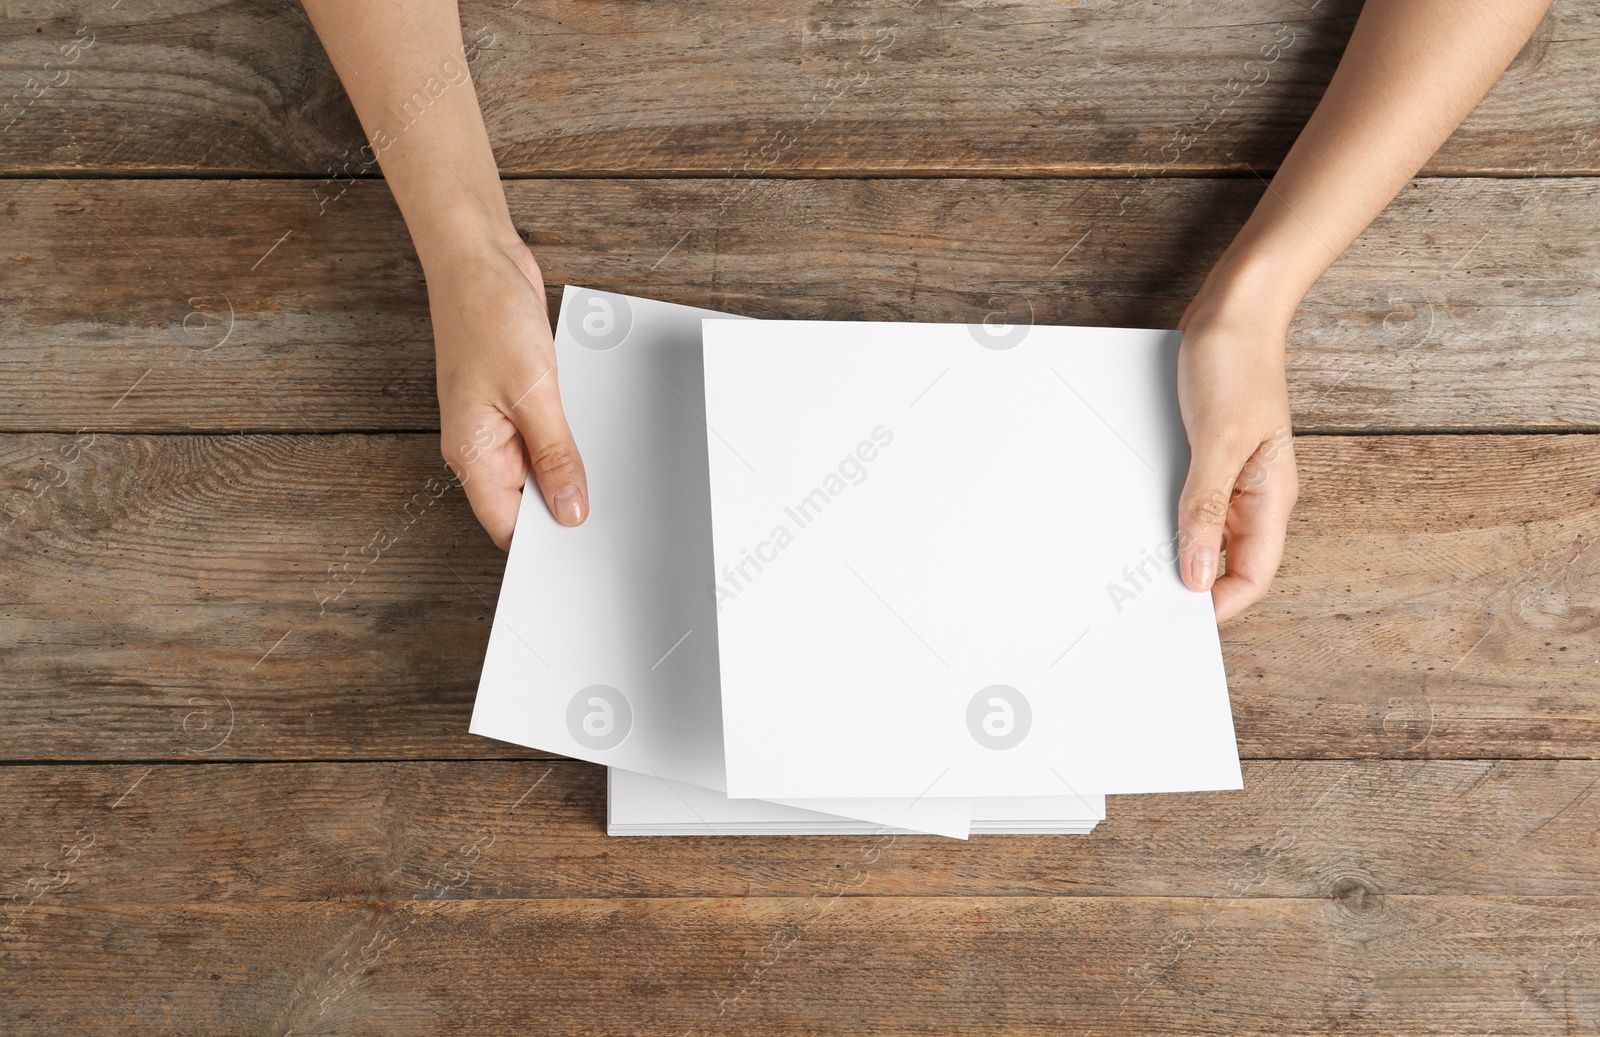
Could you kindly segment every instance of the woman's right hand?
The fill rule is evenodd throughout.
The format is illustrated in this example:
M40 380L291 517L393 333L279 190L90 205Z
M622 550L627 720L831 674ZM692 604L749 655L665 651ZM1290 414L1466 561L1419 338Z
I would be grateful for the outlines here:
M1202 289L1177 325L1184 332L1178 355L1178 402L1192 456L1177 513L1180 574L1192 591L1211 591L1217 622L1224 622L1265 597L1283 557L1289 519L1299 491L1285 370L1285 343L1289 319L1282 308L1265 305L1259 297ZM1220 273L1206 284L1226 280Z
M463 485L477 519L502 551L509 547L525 482L531 469L550 513L564 526L582 524L589 510L585 471L561 405L553 341L541 269L524 243L505 234L425 264L435 342L443 456Z

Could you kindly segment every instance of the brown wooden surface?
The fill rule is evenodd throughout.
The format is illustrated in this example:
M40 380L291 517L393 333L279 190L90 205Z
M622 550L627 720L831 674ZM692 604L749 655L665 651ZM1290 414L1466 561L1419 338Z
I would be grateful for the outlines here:
M302 181L61 182L0 182L0 253L15 261L0 289L0 326L16 376L0 380L0 429L349 431L438 427L425 288L398 212L383 184L357 184L320 214L314 183ZM716 181L543 181L511 185L511 207L551 282L618 290L759 317L979 321L996 311L1016 322L1171 327L1264 188L1256 179L1141 181L941 180L763 181L748 189ZM1600 397L1590 373L1600 337L1600 248L1591 231L1600 189L1592 178L1417 180L1314 288L1291 330L1290 377L1300 431L1600 429Z
M48 904L163 904L409 899L421 891L480 899L808 897L870 840L857 837L606 837L604 768L569 760L204 765L23 766L0 769L0 801L16 805L0 819L0 843L50 851L87 833L94 839L65 870L72 879ZM977 836L966 842L931 836L896 836L855 896L1141 896L1326 898L1360 887L1377 894L1590 896L1600 881L1600 761L1258 760L1244 763L1244 791L1108 798L1107 819L1089 836ZM0 889L19 887L46 862L24 855L5 862ZM471 872L471 886L453 869L443 891L427 882L454 862ZM34 930L21 911L13 932Z
M42 934L11 952L33 979L7 1008L38 1031L393 1034L826 1033L922 1034L930 1022L962 1034L1153 1033L1249 1034L1590 1033L1600 1010L1600 961L1592 952L1600 897L1390 897L1353 889L1343 896L1293 899L869 897L491 901L73 906L41 913ZM71 999L49 996L62 986L89 992ZM847 863L862 853L859 844L838 854Z
M231 759L529 756L527 751L465 734L503 563L456 490L432 502L424 487L440 466L435 435L261 436L98 436L71 465L56 463L73 437L43 434L0 437L0 463L12 486L46 487L1 537L9 561L0 572L0 660L12 723L0 726L0 754L13 759L156 759L207 752ZM1600 518L1593 503L1600 480L1600 437L1586 436L1304 437L1297 444L1304 487L1273 596L1222 631L1241 749L1250 757L1595 757L1597 724L1595 608L1600 596ZM382 530L396 542L365 563L362 550Z
M484 41L473 65L491 136L507 175L936 175L1186 175L1273 169L1332 75L1360 3L1354 1L1191 0L981 3L811 2L763 9L732 0L684 4L471 0L461 5L468 38ZM34 75L61 83L15 113L0 159L0 172L343 176L360 169L363 135L336 78L334 65L360 73L362 53L326 56L295 4L168 0L133 7L90 0L19 7L3 26L6 97ZM1595 173L1600 167L1591 112L1600 104L1600 11L1584 0L1560 0L1516 66L1428 167L1433 173ZM69 65L59 52L82 26L96 41ZM406 122L395 116L384 125L397 134Z
M457 491L429 494L440 467L425 287L387 189L350 162L361 133L330 62L294 3L67 1L13 5L0 15L0 106L76 36L96 40L34 104L0 114L0 1030L3 1034L1078 1034L1580 1034L1600 1032L1600 404L1593 374L1600 309L1598 6L1561 0L1491 97L1309 296L1290 337L1290 375L1303 491L1273 594L1221 631L1246 782L1243 792L1110 798L1107 820L1089 837L607 838L602 769L465 734L503 564ZM1357 0L812 3L763 11L732 0L661 4L468 1L461 6L493 139L516 218L552 285L582 284L760 316L1172 326L1315 104L1359 9ZM362 560L380 529L394 547Z

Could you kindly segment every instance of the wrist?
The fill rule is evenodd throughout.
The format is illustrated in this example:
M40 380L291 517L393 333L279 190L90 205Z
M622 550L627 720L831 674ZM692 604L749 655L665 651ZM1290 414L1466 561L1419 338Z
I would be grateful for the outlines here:
M1190 307L1190 321L1207 315L1213 319L1235 315L1248 315L1249 323L1276 328L1285 334L1311 282L1298 272L1288 257L1278 256L1267 250L1242 246L1237 240L1218 261L1207 276Z
M441 279L470 269L487 259L503 258L526 246L511 224L491 218L475 203L455 209L438 209L431 214L426 226L412 230L413 241L426 279L431 284Z
M430 280L495 245L502 249L523 244L511 221L505 193L487 140L423 140L419 137L397 146L383 156L384 177L401 211L420 262Z

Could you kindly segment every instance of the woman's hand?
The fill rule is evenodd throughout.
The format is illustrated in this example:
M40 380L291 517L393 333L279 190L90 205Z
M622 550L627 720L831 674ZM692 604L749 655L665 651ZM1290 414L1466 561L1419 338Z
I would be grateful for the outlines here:
M565 526L583 523L588 511L585 473L559 402L552 339L540 269L513 224L469 69L476 54L494 40L477 35L470 50L462 40L460 11L455 0L304 0L305 8L344 83L369 141L359 152L367 166L376 159L404 218L427 280L435 340L443 456L463 485L477 518L500 548L509 547L524 485L531 468L550 512ZM409 114L422 83L430 84L425 118Z
M1284 360L1287 320L1262 308L1220 299L1203 288L1178 325L1184 332L1178 360L1178 399L1192 457L1179 504L1179 565L1185 584L1195 591L1212 590L1217 621L1224 622L1264 597L1282 558L1289 515L1298 493ZM1217 577L1224 551L1227 570Z
M565 526L579 525L589 513L585 472L559 399L554 348L541 272L528 247L505 234L425 264L436 347L442 454L462 483L477 518L499 548L509 547L525 481L531 468L551 514Z
M1447 0L1366 0L1343 57L1324 95L1256 207L1212 272L1178 326L1185 331L1179 359L1179 401L1191 449L1191 466L1180 504L1180 565L1186 584L1197 591L1212 588L1219 622L1263 598L1281 559L1288 518L1297 494L1283 358L1288 321L1312 285L1461 123L1536 30L1551 0L1503 0L1494 4L1464 5ZM1226 574L1214 582L1220 550L1226 550Z

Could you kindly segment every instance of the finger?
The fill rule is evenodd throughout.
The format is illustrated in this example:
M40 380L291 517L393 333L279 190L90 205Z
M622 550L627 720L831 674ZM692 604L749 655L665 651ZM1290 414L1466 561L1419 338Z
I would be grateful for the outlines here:
M1291 456L1281 456L1278 462L1264 467L1262 478L1245 478L1240 481L1253 487L1234 500L1231 508L1226 546L1226 571L1213 585L1213 600L1218 622L1225 622L1265 597L1283 558L1288 523L1298 492L1298 481Z
M555 369L551 367L532 378L530 383L513 402L510 416L521 432L532 472L550 512L562 526L577 526L587 518L589 507L586 473L560 401Z
M1202 440L1193 445L1189 469L1179 502L1178 513L1178 536L1180 572L1185 583L1191 590L1205 591L1211 588L1218 571L1222 540L1233 488L1250 453L1226 442Z
M503 477L503 470L469 473L463 485L475 516L496 545L503 551L508 550L521 501L523 482Z
M486 406L469 434L460 427L447 426L442 432L442 453L466 495L476 518L499 548L508 550L528 469L525 453L516 427L495 409Z
M1281 527L1228 536L1227 548L1227 570L1212 586L1214 607L1218 623L1226 622L1266 596L1282 558L1287 515Z

